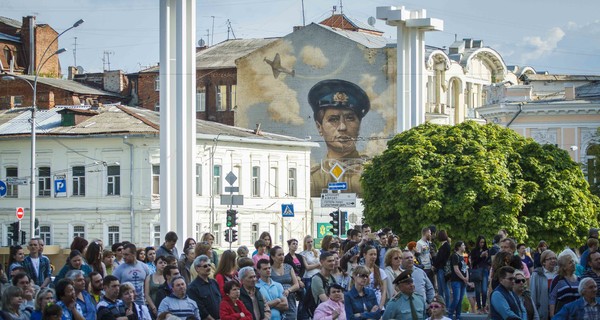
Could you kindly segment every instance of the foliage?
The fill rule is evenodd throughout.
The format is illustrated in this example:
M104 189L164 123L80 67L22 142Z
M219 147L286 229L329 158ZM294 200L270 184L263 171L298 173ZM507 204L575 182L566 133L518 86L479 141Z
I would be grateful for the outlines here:
M536 245L539 240L546 240L552 248L562 249L564 245L580 245L585 239L589 227L597 225L598 218L596 210L600 202L590 191L579 165L570 158L567 152L552 145L541 145L531 139L527 139L508 129L493 124L481 125L471 121L454 126L425 124L397 135L388 144L387 150L367 165L362 176L362 183L366 222L376 227L391 226L404 242L420 238L420 228L434 223L438 230L445 229L453 240L475 240L480 233L488 238L502 228L507 229L510 236L521 242Z

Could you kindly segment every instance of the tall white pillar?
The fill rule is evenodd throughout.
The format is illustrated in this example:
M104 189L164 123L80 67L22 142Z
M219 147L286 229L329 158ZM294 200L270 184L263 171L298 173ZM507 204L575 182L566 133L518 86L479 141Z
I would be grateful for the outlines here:
M193 235L192 221L195 214L195 190L194 186L196 151L196 61L195 57L196 21L196 0L160 0L160 135L161 177L160 184L161 238L169 231L176 231L180 240ZM183 245L181 240L178 245Z

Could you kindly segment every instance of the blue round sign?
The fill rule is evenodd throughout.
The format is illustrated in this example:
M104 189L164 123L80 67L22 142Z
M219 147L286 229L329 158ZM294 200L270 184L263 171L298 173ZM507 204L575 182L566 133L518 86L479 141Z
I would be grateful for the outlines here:
M7 186L5 182L4 181L0 181L0 197L4 197L6 195L7 191Z

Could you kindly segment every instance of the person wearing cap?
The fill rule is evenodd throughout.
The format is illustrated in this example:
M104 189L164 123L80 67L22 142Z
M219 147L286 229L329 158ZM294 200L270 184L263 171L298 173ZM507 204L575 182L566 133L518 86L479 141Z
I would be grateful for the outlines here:
M348 192L360 193L360 179L364 161L368 158L359 154L356 148L356 142L358 138L362 119L368 112L370 108L370 102L366 93L356 84L344 80L332 79L320 81L311 88L308 95L308 100L313 112L315 123L319 134L323 139L327 147L327 154L320 164L311 168L311 196L316 197L320 196L322 189L327 188L329 182L333 182L334 178L329 173L333 166L337 163L342 166L345 171L339 181L348 183Z
M452 319L445 316L446 312L446 305L443 297L439 295L438 295L433 298L433 299L431 303L429 304L428 309L430 313L430 317L425 320L450 320Z
M332 284L327 288L327 292L328 300L319 304L316 309L314 313L313 319L326 320L346 319L345 307L344 302L344 289L341 285L337 284Z
M386 309L383 315L382 319L413 320L424 320L427 316L427 305L424 297L416 292L412 277L412 271L406 270L396 277L393 282L396 287L398 294L386 305Z

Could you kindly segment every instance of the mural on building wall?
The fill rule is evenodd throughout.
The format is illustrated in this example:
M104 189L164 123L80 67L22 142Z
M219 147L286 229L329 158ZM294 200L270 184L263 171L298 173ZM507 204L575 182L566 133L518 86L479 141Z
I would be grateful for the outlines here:
M367 47L318 25L312 25L293 33L238 60L238 81L236 126L252 128L260 122L262 130L308 139L319 143L321 147L311 150L311 196L318 197L327 184L337 180L329 172L337 163L344 173L338 180L348 182L349 192L360 193L360 178L364 162L384 150L387 141L393 134L396 122L394 81L395 65L395 53L391 55L384 43L378 48Z

